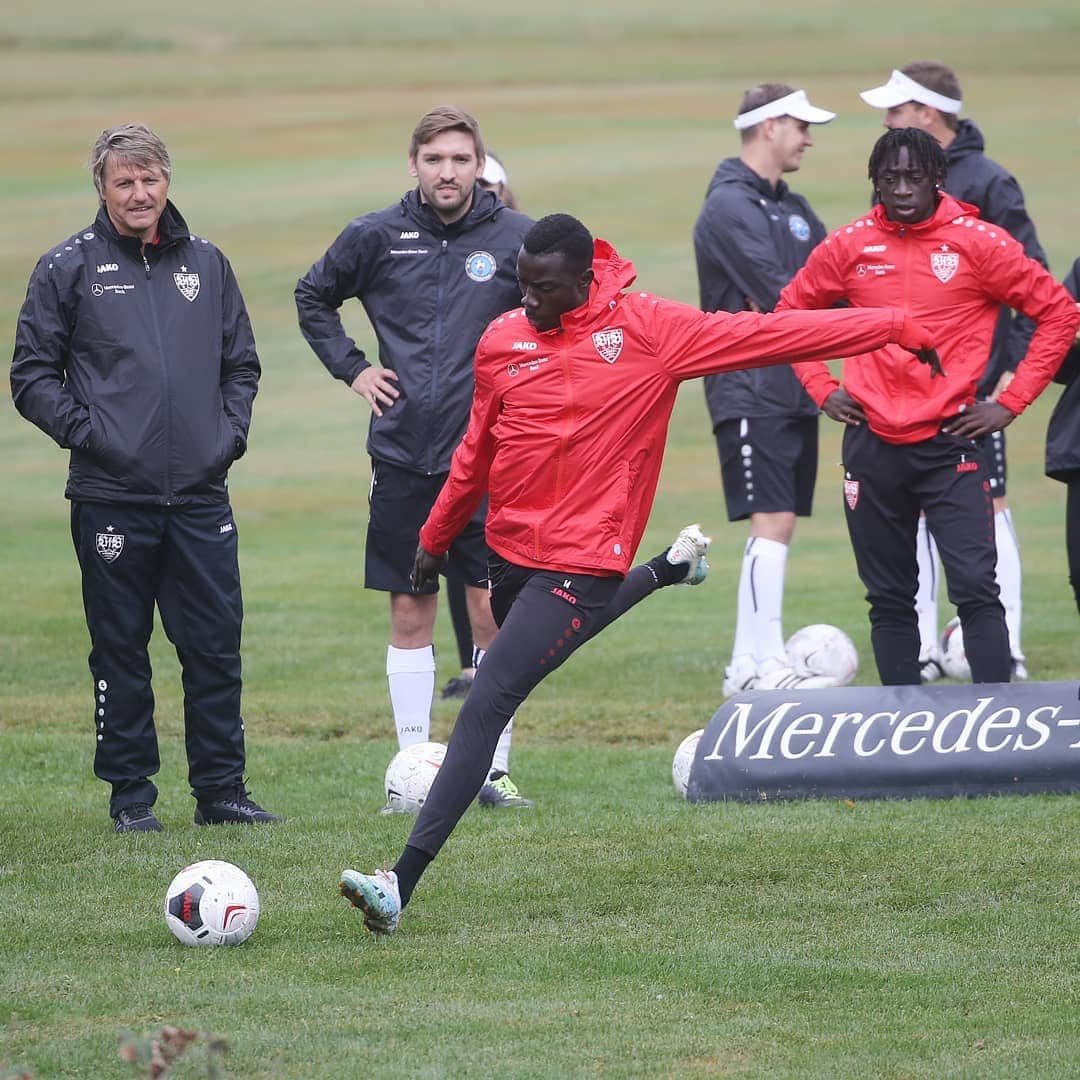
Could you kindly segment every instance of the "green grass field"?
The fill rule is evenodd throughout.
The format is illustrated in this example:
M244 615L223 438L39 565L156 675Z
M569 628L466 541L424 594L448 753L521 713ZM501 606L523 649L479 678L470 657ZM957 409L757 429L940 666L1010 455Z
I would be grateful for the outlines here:
M955 64L992 155L1017 172L1057 275L1080 253L1075 157L1080 13L1066 0L1021 9L996 0L893 9L829 0L799 13L772 0L735 13L700 1L659 7L636 0L557 1L521 12L465 0L445 10L417 0L377 6L329 0L318 8L207 3L133 14L127 5L9 2L1 28L0 321L10 336L34 260L96 211L84 157L102 127L139 118L163 134L175 159L172 196L192 225L229 254L247 298L265 369L248 455L231 476L245 585L245 702L252 790L290 822L260 831L194 829L185 781L177 662L159 631L153 652L162 754L161 837L111 836L104 785L92 778L86 634L62 496L66 457L8 406L1 410L0 628L0 1066L48 1077L132 1076L117 1054L117 1033L182 1023L225 1038L229 1077L420 1076L1075 1077L1079 1058L1077 800L1047 797L941 802L688 807L674 795L668 772L676 743L714 713L730 644L742 527L725 523L715 454L699 386L683 390L644 555L659 549L684 522L700 519L715 538L712 577L702 589L664 592L595 642L529 700L516 727L514 777L539 807L518 817L471 812L420 888L397 938L374 940L334 892L339 869L395 857L409 823L374 816L393 743L385 683L386 602L361 590L367 466L364 409L320 365L297 332L291 288L351 216L392 202L408 184L405 156L410 128L430 105L451 100L475 111L530 214L570 210L634 259L644 287L693 302L697 291L689 234L714 163L737 149L730 119L743 88L767 78L793 82L841 117L821 132L794 184L833 225L867 205L866 159L881 122L855 95L910 59L934 56ZM1042 442L1054 388L1010 429L1010 493L1025 560L1025 647L1034 679L1076 678L1080 648L1063 553L1063 488L1041 476ZM826 620L849 631L863 658L860 680L874 683L865 607L839 510L838 430L824 420L817 514L800 526L789 563L785 628ZM241 864L260 886L264 916L251 942L237 950L183 950L159 917L164 887L182 865L212 856ZM448 621L439 621L440 682L455 666ZM366 346L373 340L355 306L347 322ZM439 702L434 735L448 733L453 710ZM175 1075L207 1075L196 1057Z

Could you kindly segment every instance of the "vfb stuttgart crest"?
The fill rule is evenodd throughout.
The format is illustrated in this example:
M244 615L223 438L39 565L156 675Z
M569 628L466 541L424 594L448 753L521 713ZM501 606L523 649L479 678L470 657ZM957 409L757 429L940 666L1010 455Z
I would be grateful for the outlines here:
M621 353L623 345L624 336L621 328L615 329L606 329L592 333L593 343L599 355L609 364L614 363Z
M847 478L844 481L844 496L849 509L855 511L859 498L860 486L860 481Z
M122 552L125 541L125 535L114 531L114 527L109 525L106 532L100 532L96 534L96 550L100 557L107 563L111 563L117 559Z
M936 277L943 283L948 282L955 274L959 266L959 254L951 251L939 251L931 253L930 258L931 267Z
M188 272L186 266L181 266L181 272L173 273L174 281L181 295L189 302L194 302L200 292L200 281L198 273Z

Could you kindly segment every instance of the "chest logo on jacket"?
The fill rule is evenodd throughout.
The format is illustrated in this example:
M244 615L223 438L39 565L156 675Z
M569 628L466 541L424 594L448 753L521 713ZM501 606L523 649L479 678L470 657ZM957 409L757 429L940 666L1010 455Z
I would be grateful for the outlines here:
M125 541L125 534L117 533L113 525L108 525L105 532L96 533L96 550L100 557L107 563L111 563L117 559L122 552Z
M480 250L470 253L467 257L465 263L465 270L468 277L474 282L485 282L490 280L495 276L497 265L495 257L487 251Z
M188 272L186 266L181 266L181 272L173 273L174 281L181 295L189 302L194 302L200 292L200 281L198 273Z
M593 333L592 338L594 345L600 357L610 364L614 363L622 352L624 336L621 328L612 329L608 328Z
M959 267L959 254L948 250L948 245L942 245L942 250L931 253L930 257L931 269L940 282L947 283L954 275Z
M788 221L789 230L794 237L801 242L806 242L810 240L811 232L808 222L800 215L796 214L790 214Z

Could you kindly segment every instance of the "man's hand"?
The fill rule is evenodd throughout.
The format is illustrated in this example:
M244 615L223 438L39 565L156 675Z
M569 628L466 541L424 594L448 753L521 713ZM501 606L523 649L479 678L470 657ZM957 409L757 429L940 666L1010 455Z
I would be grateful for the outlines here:
M1015 419L1015 414L997 402L987 400L977 402L970 406L961 405L959 414L942 424L942 432L963 438L973 439L1003 429Z
M426 586L435 582L446 563L446 555L436 556L429 554L422 545L418 545L411 575L411 584L414 592L418 592Z
M923 349L912 350L920 362L930 366L932 378L944 376L945 372L936 349L932 348L921 348Z
M380 405L390 407L399 396L399 389L393 384L399 380L395 371L386 368L370 366L362 371L351 384L351 389L369 403L375 415L381 417L383 414Z
M822 411L833 420L852 426L857 426L866 421L867 417L861 405L844 388L838 388L831 393L822 404Z

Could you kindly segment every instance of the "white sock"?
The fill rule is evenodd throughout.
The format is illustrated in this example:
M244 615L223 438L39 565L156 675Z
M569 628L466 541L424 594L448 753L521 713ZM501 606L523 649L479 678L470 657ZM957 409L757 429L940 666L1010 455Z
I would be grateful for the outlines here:
M401 649L390 645L387 652L386 672L399 745L401 749L413 744L429 740L431 707L434 693L436 667L433 646L428 646L418 649Z
M753 560L750 553L753 541L751 537L745 544L741 567L737 596L737 611L734 643L732 653L731 669L740 671L755 667L753 660L754 644L753 624L754 604L752 578Z
M1005 508L995 514L995 540L997 551L996 576L1005 613L1011 656L1018 658L1023 658L1021 643L1022 597L1022 568L1019 548L1009 508Z
M788 664L784 642L782 624L782 610L785 570L788 547L784 543L754 536L748 543L744 557L743 571L748 578L749 593L748 599L751 616L752 651L759 669L764 665L775 667L777 662L783 665ZM742 581L740 579L740 615L743 601Z
M500 735L492 759L490 772L509 773L509 757L512 739L512 733L514 718L512 715ZM474 667L478 668L486 654L486 650L474 646L473 655Z
M940 578L940 564L936 542L928 528L925 516L920 515L916 534L916 558L918 570L918 582L915 600L920 642L920 658L928 657L939 645L938 622L938 594Z

